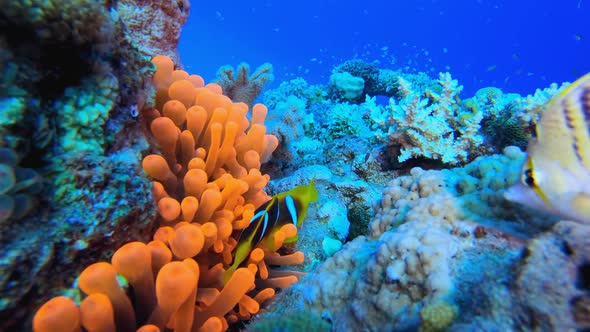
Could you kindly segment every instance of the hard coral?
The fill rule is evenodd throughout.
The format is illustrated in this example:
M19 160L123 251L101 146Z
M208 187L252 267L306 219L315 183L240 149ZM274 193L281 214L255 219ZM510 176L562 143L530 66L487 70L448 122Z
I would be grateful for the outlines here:
M442 301L436 303L430 304L424 307L420 310L421 326L421 332L430 332L445 331L454 321L458 314L457 306Z
M384 132L377 131L377 139L384 139L388 144L402 147L398 159L400 163L412 158L423 157L428 159L439 160L446 164L453 164L469 161L483 142L483 138L478 132L483 115L482 113L472 113L468 110L460 109L457 99L462 88L457 81L452 79L449 73L440 73L438 82L442 91L427 90L422 93L417 93L411 83L401 78L398 79L399 90L403 97L400 101L391 100L386 114L375 114L374 118L383 128Z
M155 54L164 54L170 57L177 63L179 63L179 56L176 48L180 37L181 28L187 20L190 10L190 4L188 0L166 1L124 0L111 1L114 5L114 9L125 26L125 33L128 39L143 55L148 56Z
M365 95L368 94L372 96L380 93L376 93L375 89L379 83L379 76L380 70L375 63L370 63L363 60L356 59L358 60L349 60L339 65L334 68L333 73L347 73L357 78L361 78L364 84L361 88L361 92L360 95L364 98Z
M330 77L330 81L329 90L333 98L337 100L350 101L355 101L362 100L365 82L363 78L354 76L347 72L334 72Z

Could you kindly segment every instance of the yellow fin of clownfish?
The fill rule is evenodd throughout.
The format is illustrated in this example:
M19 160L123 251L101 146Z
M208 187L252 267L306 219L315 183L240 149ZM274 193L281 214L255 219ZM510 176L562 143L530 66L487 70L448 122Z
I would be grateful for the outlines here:
M261 242L269 238L284 225L290 223L299 226L303 223L310 203L318 200L318 193L315 187L315 178L307 185L298 186L290 190L276 195L257 209L248 226L242 230L239 236L237 244L233 254L234 259L232 264L225 272L223 276L224 284L230 278L232 273L244 262L252 250ZM286 239L283 243L290 243L297 240L297 234L292 238Z
M543 115L536 127L536 138L530 142L527 151L527 158L522 168L521 181L506 191L505 195L507 199L539 209L569 220L590 224L590 73L579 79L550 100L546 107Z

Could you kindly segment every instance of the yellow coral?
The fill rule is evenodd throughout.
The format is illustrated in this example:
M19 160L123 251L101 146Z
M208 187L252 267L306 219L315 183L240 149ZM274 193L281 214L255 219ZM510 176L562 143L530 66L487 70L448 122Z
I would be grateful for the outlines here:
M458 315L458 310L456 306L446 302L443 301L429 304L423 307L420 312L421 322L420 330L423 332L432 332L443 331L451 325Z

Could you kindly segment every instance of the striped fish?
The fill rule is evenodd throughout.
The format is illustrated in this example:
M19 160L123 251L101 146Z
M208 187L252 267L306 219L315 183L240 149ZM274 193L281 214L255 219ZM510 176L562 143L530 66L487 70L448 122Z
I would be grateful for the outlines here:
M549 101L542 117L536 128L536 138L530 142L527 151L527 158L523 164L520 183L508 189L504 194L507 199L553 214L562 218L583 223L590 224L590 73L579 79Z
M292 223L297 227L301 225L306 216L308 207L311 202L317 201L318 195L315 185L315 178L309 184L296 187L288 191L276 195L257 209L248 226L242 230L233 253L234 260L232 264L226 271L224 275L224 282L228 280L231 275L246 259L252 250L260 243L272 237L283 226L288 223ZM292 238L285 239L284 243L291 243L297 240L297 234Z

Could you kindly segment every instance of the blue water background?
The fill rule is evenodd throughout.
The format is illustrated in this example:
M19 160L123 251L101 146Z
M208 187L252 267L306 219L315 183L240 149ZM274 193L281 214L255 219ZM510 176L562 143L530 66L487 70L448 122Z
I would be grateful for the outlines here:
M207 81L214 80L217 69L222 65L248 62L252 69L267 61L273 64L276 78L273 86L287 79L302 77L311 83L327 83L332 68L337 64L353 58L379 62L379 68L402 69L408 72L424 71L435 78L439 71L449 71L464 87L462 96L470 96L481 87L496 86L507 92L529 94L554 82L572 81L590 70L590 0L515 0L497 1L479 0L353 1L334 0L264 1L193 1L189 19L183 30L179 49L181 60L189 72L201 74Z

